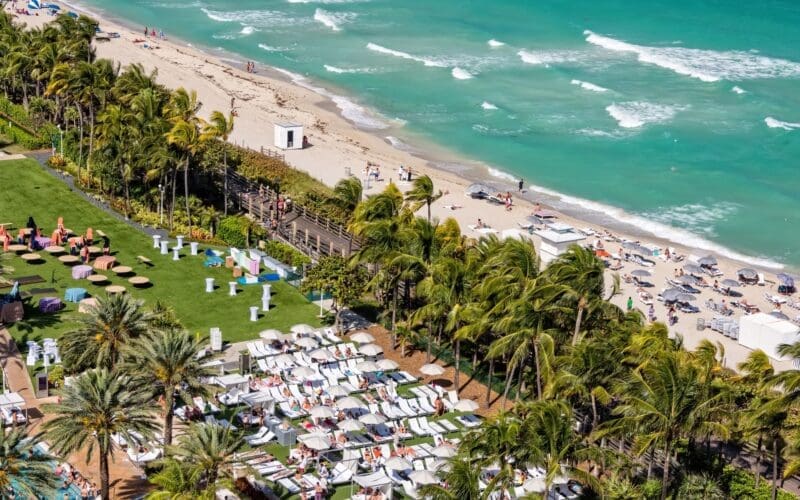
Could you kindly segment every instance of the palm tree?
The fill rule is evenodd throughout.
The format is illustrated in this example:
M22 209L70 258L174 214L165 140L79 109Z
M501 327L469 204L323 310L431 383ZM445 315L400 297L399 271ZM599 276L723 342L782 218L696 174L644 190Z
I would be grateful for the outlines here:
M132 340L150 331L154 315L146 310L126 294L98 296L98 305L90 309L88 313L80 318L78 327L65 333L61 341L65 368L70 372L77 373L89 367L96 366L111 369L120 361L123 348Z
M405 200L427 205L427 218L429 224L431 221L431 206L433 202L437 200L443 195L442 191L435 192L432 179L427 175L423 175L414 179L412 189L405 193Z
M234 117L232 109L227 119L224 114L218 111L213 111L210 117L209 122L203 129L203 135L205 140L216 139L222 139L223 144L224 188L224 215L227 216L228 210L228 192L227 161L227 152L228 146L227 141L234 128Z
M176 445L171 446L170 453L177 459L189 464L193 468L192 477L197 478L200 489L213 485L220 476L230 477L232 473L232 467L239 462L234 455L243 447L244 441L229 429L216 424L199 423L190 425L186 433L180 436Z
M23 496L27 498L52 496L61 481L53 473L53 465L54 457L37 449L40 439L39 435L28 437L24 428L2 428L0 432L0 498L19 498Z
M149 478L149 482L157 486L158 489L147 494L145 500L211 500L215 498L215 487L207 488L199 492L196 487L198 482L193 476L193 467L187 463L172 459L168 459L164 461L164 466L160 471Z
M52 420L44 424L45 433L55 452L64 456L80 451L85 452L87 464L96 451L99 459L101 494L103 498L109 498L109 476L108 461L115 447L112 435L119 435L131 446L136 446L152 437L157 428L154 418L155 409L152 402L150 390L145 386L133 384L130 376L117 372L109 372L105 367L86 371L73 379L72 383L64 388L59 403L44 405L45 412L56 415Z
M464 499L477 500L486 500L496 494L495 481L484 489L480 489L482 469L475 466L472 459L467 456L456 456L448 462L446 467L441 468L438 474L441 481L447 485L446 487L439 485L425 485L418 489L418 493L424 498L434 500L460 500ZM497 481L497 477L492 480Z
M167 111L172 128L166 134L167 142L182 151L184 167L184 187L185 205L189 232L188 237L192 238L192 224L189 201L189 188L188 173L192 159L201 150L201 145L206 139L200 131L203 122L197 115L201 105L195 91L188 92L182 87L172 93ZM173 183L173 205L174 203L175 187Z
M724 494L719 485L713 478L705 474L690 474L684 478L678 491L676 498L691 500L723 500L728 497Z
M163 397L164 407L164 443L168 445L172 444L175 395L188 394L205 394L206 390L200 379L214 375L209 367L203 367L198 357L201 347L201 341L184 331L168 330L163 333L143 336L134 341L125 352L125 368L159 397Z
M498 473L493 479L492 490L497 491L507 490L513 485L514 477L514 468L527 463L531 449L531 443L525 442L525 446L520 446L524 438L523 422L516 413L504 411L493 417L487 419L474 431L465 436L460 447L459 452L472 463L473 467L479 471L485 467L494 466L498 467Z
M568 251L549 267L548 271L554 281L567 287L568 293L564 296L576 303L576 314L575 325L572 340L572 345L576 344L579 335L584 313L593 306L601 302L604 289L604 265L595 255L592 250L574 244Z

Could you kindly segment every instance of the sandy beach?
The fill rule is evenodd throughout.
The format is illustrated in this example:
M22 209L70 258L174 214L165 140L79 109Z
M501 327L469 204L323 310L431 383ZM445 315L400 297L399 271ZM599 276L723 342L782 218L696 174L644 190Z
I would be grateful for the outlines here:
M124 66L140 62L148 71L157 70L159 82L171 88L184 87L197 92L202 105L201 116L207 117L213 110L230 111L232 101L237 114L235 129L230 141L255 149L273 147L273 124L288 122L301 124L311 146L305 149L285 152L287 162L332 186L349 171L363 179L362 171L368 162L380 165L382 180L371 183L366 193L377 193L392 179L405 191L410 183L398 182L397 171L400 165L411 168L415 175L428 174L445 194L433 206L433 215L440 219L451 217L458 221L465 235L479 237L478 233L468 227L481 219L483 223L499 231L517 228L534 209L536 198L526 185L524 196L518 194L516 183L503 185L496 179L489 184L499 192L510 191L514 196L513 210L464 196L465 188L476 180L485 180L486 176L475 162L458 174L434 167L438 163L466 164L461 159L444 151L429 151L424 156L395 148L384 138L392 132L381 131L381 135L359 129L340 115L336 104L329 98L292 82L290 76L265 67L258 67L255 74L245 72L243 62L238 68L180 41L151 39L141 42L144 27L137 31L105 19L99 19L103 32L119 32L120 38L95 43L98 57L112 59ZM724 346L726 365L733 368L751 351L710 328L699 332L696 326L697 318L704 318L708 324L715 313L704 306L707 300L731 300L705 287L693 303L701 310L698 314L679 313L679 321L670 328L671 333L683 336L687 348L692 349L704 338ZM618 240L649 242L661 248L672 247L685 258L683 262L666 262L654 257L655 266L647 268L652 275L644 280L654 285L646 290L655 297L662 289L667 288L666 279L688 262L690 256L699 257L709 252L684 247L652 237L629 236L613 230L616 239L603 239L604 249L616 256L621 246ZM763 312L771 312L775 307L765 298L765 294L777 295L775 270L762 269L767 281L763 286L749 285L735 289ZM647 307L637 298L636 285L622 282L622 291L613 300L624 309L629 296L633 298L635 307L647 313ZM723 275L716 279L736 278L736 270L753 265L716 256ZM606 229L559 213L558 220L580 229L590 228L603 235ZM51 16L41 13L37 16L18 16L17 21L32 27L51 21ZM667 308L660 302L654 299L655 315L659 321L667 321ZM632 263L626 263L617 271L621 277L640 267ZM782 312L792 317L800 315L800 311L784 306ZM774 361L776 369L791 369L791 363ZM733 318L743 314L742 309L736 309ZM598 238L590 237L585 242L595 242ZM608 284L612 282L610 270Z

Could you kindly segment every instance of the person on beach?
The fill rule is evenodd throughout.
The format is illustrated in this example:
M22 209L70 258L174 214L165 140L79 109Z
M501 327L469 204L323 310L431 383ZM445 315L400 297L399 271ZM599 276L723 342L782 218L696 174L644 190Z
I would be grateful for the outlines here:
M481 219L480 218L477 220L477 224L476 227L479 228L479 229L484 227L484 225Z
M627 309L628 311L632 311L634 305L632 297L629 296L627 300Z
M523 191L524 181L521 177L518 183L518 188L519 192L521 192Z
M149 32L149 28L146 26L144 30L144 36L147 37Z

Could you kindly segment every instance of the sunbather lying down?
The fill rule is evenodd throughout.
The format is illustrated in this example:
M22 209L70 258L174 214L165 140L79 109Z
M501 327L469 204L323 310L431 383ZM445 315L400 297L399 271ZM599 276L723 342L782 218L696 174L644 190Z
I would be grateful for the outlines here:
M451 210L455 210L457 209L464 208L460 205L455 205L455 204L453 205L444 205L444 208Z

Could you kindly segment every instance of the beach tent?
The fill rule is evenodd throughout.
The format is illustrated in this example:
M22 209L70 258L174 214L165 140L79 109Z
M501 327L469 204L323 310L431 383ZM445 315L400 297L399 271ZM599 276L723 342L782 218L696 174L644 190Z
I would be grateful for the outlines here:
M800 328L789 321L764 313L742 316L739 320L739 336L738 340L740 344L751 349L762 349L771 359L782 361L790 358L782 356L778 353L778 347L782 344L792 344L800 340Z
M40 1L38 0L29 0L28 5L27 4L28 9L40 9L41 7Z

